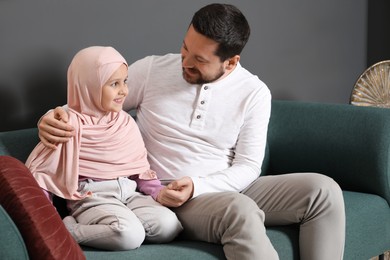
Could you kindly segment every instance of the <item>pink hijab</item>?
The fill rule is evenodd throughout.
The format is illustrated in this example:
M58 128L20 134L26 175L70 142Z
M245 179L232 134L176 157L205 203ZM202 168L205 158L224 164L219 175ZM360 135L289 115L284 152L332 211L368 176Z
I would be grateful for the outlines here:
M42 188L56 195L66 199L79 200L91 194L81 194L77 191L79 176L95 179L112 179L139 174L140 179L155 179L156 175L150 168L147 158L147 153L139 130L135 122L129 114L123 111L117 112L105 112L101 105L102 87L116 70L123 64L127 65L126 60L112 47L93 46L82 50L75 55L68 69L68 106L69 122L76 130L76 136L66 143L59 143L56 150L47 149L42 143L38 144L27 159L26 164Z

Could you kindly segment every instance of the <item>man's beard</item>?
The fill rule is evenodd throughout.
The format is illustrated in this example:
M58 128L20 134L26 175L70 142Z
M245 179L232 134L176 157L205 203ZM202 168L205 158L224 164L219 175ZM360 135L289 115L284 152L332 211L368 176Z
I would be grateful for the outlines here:
M226 72L221 68L216 74L212 76L205 77L197 70L195 70L195 71L198 76L189 78L191 77L186 76L187 74L184 68L182 69L182 73L184 80L191 84L197 84L201 85L216 81L217 80Z

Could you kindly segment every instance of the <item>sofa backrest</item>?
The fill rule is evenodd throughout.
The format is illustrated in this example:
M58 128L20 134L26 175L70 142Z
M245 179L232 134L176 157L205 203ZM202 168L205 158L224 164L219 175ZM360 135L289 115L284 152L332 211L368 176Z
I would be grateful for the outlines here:
M269 128L268 140L269 150L268 174L276 174L292 172L315 172L322 173L335 179L344 190L364 192L380 195L390 202L390 109L352 106L348 104L334 104L312 103L293 101L280 101L274 100L272 104L272 110Z
M39 141L38 132L38 128L30 128L26 129L2 132L0 132L0 155L8 155L13 157L24 163L27 159L29 155L32 151ZM53 202L57 209L57 210L61 217L64 217L68 214L65 200L58 197L54 197Z
M25 162L27 158L33 149L39 141L38 132L38 128L31 128L27 129L17 130L12 131L0 132L0 155L9 155L18 159L23 162Z
M262 169L263 175L296 172L318 172L329 176L336 180L343 189L377 194L387 199L390 205L390 110L386 109L367 107L360 107L344 104L309 103L296 101L287 101L273 100L268 134L267 148ZM0 132L0 155L10 155L24 162L39 140L37 128L31 128L6 132Z

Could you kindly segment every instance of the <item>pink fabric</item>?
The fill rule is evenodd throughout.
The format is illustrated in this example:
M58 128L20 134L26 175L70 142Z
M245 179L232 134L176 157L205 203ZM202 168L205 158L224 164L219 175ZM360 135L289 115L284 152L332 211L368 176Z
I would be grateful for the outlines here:
M81 194L77 191L79 176L103 179L111 179L139 174L139 179L156 179L156 173L151 171L147 158L147 154L142 137L135 122L129 114L123 111L119 112L107 112L102 109L101 102L102 87L116 70L123 64L127 64L124 58L112 47L103 47L95 46L81 50L73 59L68 70L68 91L69 123L76 128L76 136L66 143L58 144L56 150L47 149L42 143L38 144L28 158L26 164L42 188L61 197L74 200L81 199L92 194Z

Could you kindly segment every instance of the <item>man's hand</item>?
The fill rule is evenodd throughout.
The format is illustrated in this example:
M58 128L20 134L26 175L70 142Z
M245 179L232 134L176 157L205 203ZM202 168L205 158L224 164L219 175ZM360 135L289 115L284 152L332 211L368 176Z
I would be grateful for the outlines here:
M39 137L42 143L47 147L52 149L56 149L56 143L62 143L66 142L74 135L74 131L73 127L67 124L68 120L68 114L62 107L58 107L48 113L42 117L38 124L39 133Z
M193 188L194 190L192 179L189 177L184 177L182 178L172 182L166 186L166 187L161 190L157 197L157 201L161 204L168 207L178 207L182 205L190 199L193 195Z

